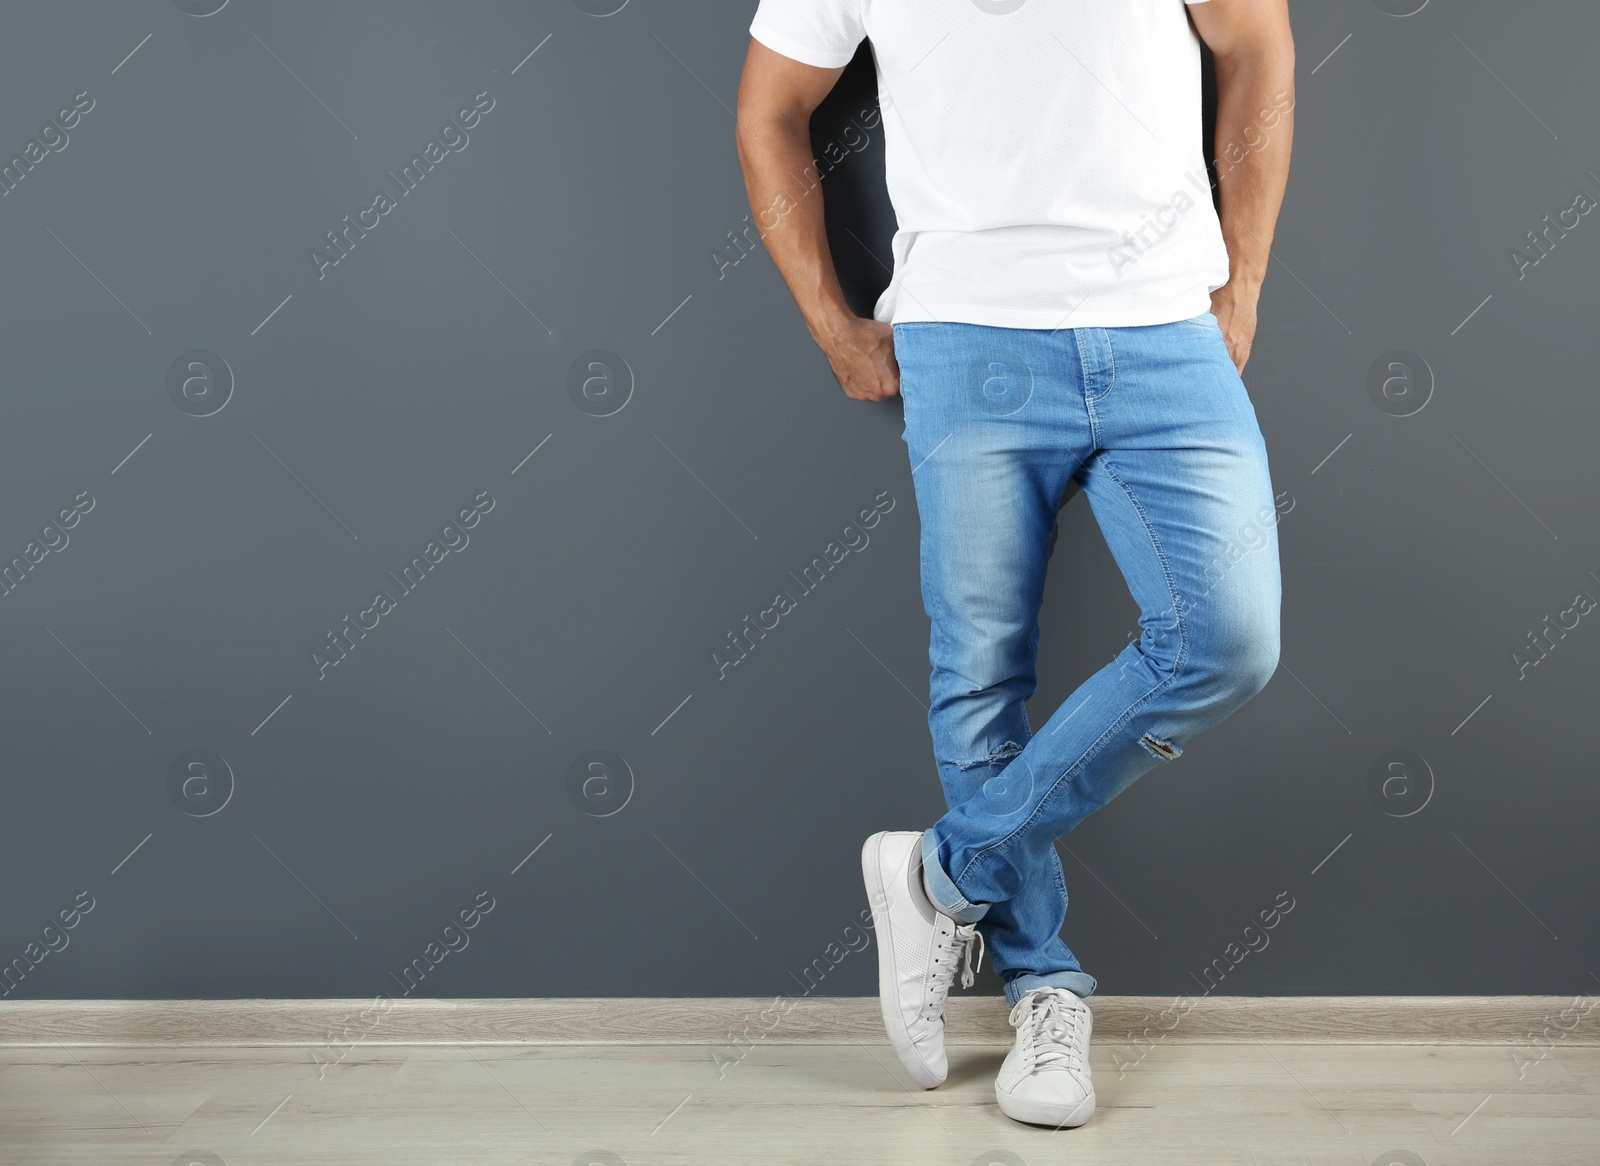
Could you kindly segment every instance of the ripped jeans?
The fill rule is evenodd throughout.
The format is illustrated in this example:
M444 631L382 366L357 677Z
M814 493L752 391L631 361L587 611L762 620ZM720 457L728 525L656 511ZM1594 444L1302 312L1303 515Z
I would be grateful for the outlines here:
M961 323L906 323L894 327L908 446L921 522L921 580L931 631L930 731L949 812L924 833L924 881L938 906L961 922L977 922L1011 1004L1032 988L1054 984L1087 997L1096 986L1060 935L1069 899L1055 842L1153 767L1175 761L1191 739L1222 720L1266 685L1278 662L1280 593L1276 522L1292 502L1275 503L1258 418L1210 312L1191 319L1149 326L1016 329ZM1141 633L1077 689L1035 733L1024 703L1035 693L1040 605L1060 500L1080 487L1139 608Z

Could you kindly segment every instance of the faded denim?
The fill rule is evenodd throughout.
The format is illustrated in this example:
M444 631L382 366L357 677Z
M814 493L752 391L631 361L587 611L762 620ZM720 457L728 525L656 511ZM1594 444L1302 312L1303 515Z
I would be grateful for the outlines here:
M1055 843L1151 768L1176 760L1191 740L1229 715L1266 684L1278 661L1280 595L1277 522L1293 503L1275 500L1257 416L1211 312L1191 319L1149 326L1015 329L960 323L907 323L894 327L908 446L920 516L922 597L931 623L930 731L949 812L924 833L924 881L939 907L963 922L977 921L1012 1004L1031 988L1054 984L1088 996L1096 985L1060 936L1069 897ZM1140 610L1140 635L1086 681L1035 733L1024 705L1036 690L1038 616L1059 503L1072 482L1081 488ZM1070 547L1055 564L1070 570Z

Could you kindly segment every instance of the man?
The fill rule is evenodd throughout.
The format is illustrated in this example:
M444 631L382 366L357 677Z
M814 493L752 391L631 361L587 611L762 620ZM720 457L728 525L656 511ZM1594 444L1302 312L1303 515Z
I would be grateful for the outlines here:
M943 1004L959 965L967 987L986 947L1004 983L1017 1039L995 1083L1000 1109L1020 1122L1082 1125L1096 1105L1088 1060L1093 980L1059 936L1068 899L1054 840L1260 691L1277 665L1280 594L1275 505L1263 440L1242 379L1289 162L1294 81L1288 0L760 0L740 91L737 146L766 245L847 396L867 402L900 395L922 529L922 592L931 627L931 735L949 812L926 830L874 834L862 855L877 930L884 1023L905 1069L926 1088L944 1081ZM846 305L829 255L808 132L809 117L866 37L873 45L883 110L888 190L897 214L893 279L867 320ZM1036 689L1037 618L1059 501L1080 487L1141 610L1141 636L1085 682L1035 733L1024 704ZM1219 222L1203 160L1200 40L1216 57Z

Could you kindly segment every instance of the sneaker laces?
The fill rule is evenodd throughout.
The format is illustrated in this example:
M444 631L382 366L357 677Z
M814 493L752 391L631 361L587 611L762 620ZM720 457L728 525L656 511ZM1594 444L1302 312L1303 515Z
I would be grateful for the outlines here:
M931 1004L941 1013L956 971L959 956L961 986L968 989L973 985L985 952L985 942L975 923L953 926L947 932L941 929L935 939L935 966L930 980ZM978 952L976 962L971 958L975 945Z
M1010 1022L1022 1037L1022 1050L1030 1071L1064 1068L1080 1076L1084 1067L1086 1005L1074 994L1065 988L1046 987L1031 991L1011 1009Z

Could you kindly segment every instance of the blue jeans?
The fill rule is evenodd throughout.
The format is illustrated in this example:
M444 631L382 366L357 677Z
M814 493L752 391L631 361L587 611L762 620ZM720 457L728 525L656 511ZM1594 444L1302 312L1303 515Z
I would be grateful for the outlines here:
M1042 330L931 322L897 324L893 334L921 529L921 589L931 628L930 731L949 812L923 834L924 881L938 907L961 922L978 922L1011 1004L1032 988L1053 984L1087 997L1096 986L1060 936L1068 899L1056 841L1154 767L1176 759L1191 739L1230 714L1265 685L1278 663L1280 584L1276 523L1291 503L1275 504L1258 418L1210 312L1192 319L1150 326ZM1082 684L1035 733L1024 704L1035 693L1040 606L1059 502L1072 484L1081 488L1140 610L1141 635Z

